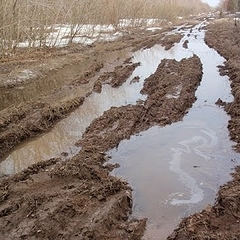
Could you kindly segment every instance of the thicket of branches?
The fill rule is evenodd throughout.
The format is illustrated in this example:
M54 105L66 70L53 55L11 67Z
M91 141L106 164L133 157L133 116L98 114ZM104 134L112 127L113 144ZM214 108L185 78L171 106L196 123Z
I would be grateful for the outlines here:
M221 3L221 8L225 11L231 12L235 12L240 11L240 0L222 0Z
M28 42L28 47L34 47L37 40L39 46L46 46L46 38L56 25L60 26L66 24L71 25L71 30L69 38L69 44L72 40L78 33L84 24L110 24L117 27L120 19L130 19L132 20L148 18L154 18L172 20L177 16L181 16L206 9L206 5L202 4L200 0L90 0L15 0L0 0L0 55L8 53L18 47L19 43L24 41ZM51 45L54 46L54 41Z

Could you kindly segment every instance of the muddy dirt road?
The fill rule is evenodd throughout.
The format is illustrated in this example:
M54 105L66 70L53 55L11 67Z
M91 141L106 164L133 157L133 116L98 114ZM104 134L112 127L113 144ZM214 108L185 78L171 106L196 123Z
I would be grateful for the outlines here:
M80 133L71 132L75 137L68 144L74 146L74 152L68 152L61 144L54 158L47 154L44 160L42 156L37 160L33 159L36 152L28 159L27 164L17 163L20 167L9 176L7 171L1 171L0 188L0 233L3 239L142 239L148 219L137 219L131 216L133 204L132 190L126 181L113 177L110 173L117 165L109 164L106 152L118 146L120 142L153 126L165 126L181 120L196 101L195 93L202 80L202 63L197 55L191 54L186 58L159 59L155 67L145 74L132 74L145 65L143 60L137 61L136 52L150 49L157 44L170 51L172 47L182 39L181 29L177 28L172 34L165 35L168 29L139 31L123 37L118 41L106 43L97 43L87 48L78 46L59 49L52 52L37 51L27 55L20 51L14 59L5 59L1 64L2 72L0 76L1 109L0 116L0 154L2 161L20 148L25 148L30 138L38 136L34 141L50 133L51 128L75 109L81 113L82 106L92 106L94 102L102 101L100 95L105 99L104 108L92 111L99 113L89 117L85 124L78 122L82 127ZM206 42L212 46L228 60L226 64L221 70L222 74L228 74L232 81L234 102L229 104L219 99L218 104L222 105L231 116L229 124L230 136L237 144L235 149L239 150L238 113L238 96L239 62L237 50L239 46L229 45L229 41L238 42L238 35L234 38L229 38L229 31L235 35L234 24L226 21L218 22L207 27ZM216 206L205 211L207 215L201 214L185 219L169 239L189 239L189 235L203 240L200 226L192 228L192 221L197 218L201 227L209 216L217 221L221 229L221 223L226 226L225 217L236 220L235 224L239 224L238 217L239 201L237 201L238 177L237 172L235 180L221 189ZM233 237L239 236L238 228L229 220L228 230L224 229L223 238L230 230ZM113 97L120 90L123 97L112 104L105 94L111 92ZM234 212L223 190L229 190L235 198ZM210 223L204 236L211 236L213 228ZM190 31L198 22L182 26ZM65 142L65 138L60 134L54 141L61 138ZM82 111L81 119L88 114ZM51 148L53 143L45 140ZM184 42L184 48L188 48L188 43ZM227 52L223 50L231 46ZM228 52L235 52L231 56ZM44 147L43 152L48 152Z

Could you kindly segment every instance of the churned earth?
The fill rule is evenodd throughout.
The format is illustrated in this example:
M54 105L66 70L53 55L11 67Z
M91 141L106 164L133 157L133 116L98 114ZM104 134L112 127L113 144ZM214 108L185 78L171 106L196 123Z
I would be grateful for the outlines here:
M132 190L128 183L110 175L110 171L117 166L108 163L107 151L119 145L120 141L155 125L164 126L182 119L196 99L195 92L201 81L202 69L200 59L194 54L192 57L180 61L172 60L163 60L154 73L145 79L141 93L146 95L146 99L136 104L110 108L99 117L93 120L77 143L81 150L73 157L66 159L65 153L56 158L37 163L12 176L2 176L0 180L0 233L3 239L141 239L148 219L136 219L131 217L132 205ZM114 42L98 43L87 47L73 46L52 50L39 50L31 52L19 50L14 57L3 59L0 65L1 72L0 79L0 159L4 159L7 154L21 143L46 132L56 123L82 104L92 92L101 93L103 85L107 84L114 88L120 87L141 63L132 63L131 52L141 49L150 48L156 44L162 44L167 50L182 38L181 34L165 35L168 29L164 27L162 30L133 32ZM212 207L208 207L202 212L185 219L168 239L238 239L240 235L239 220L240 199L239 170L237 167L233 182L228 183L220 189L216 204ZM234 103L225 103L219 99L218 103L224 106L231 119L228 126L231 138L236 142L236 151L239 151L240 138L239 117L239 77L240 35L233 21L219 20L207 26L206 43L215 49L228 60L221 70L221 74L228 74L232 82L231 86L234 97ZM181 84L181 89L176 99L167 96L176 94L176 89ZM132 82L139 81L137 76Z

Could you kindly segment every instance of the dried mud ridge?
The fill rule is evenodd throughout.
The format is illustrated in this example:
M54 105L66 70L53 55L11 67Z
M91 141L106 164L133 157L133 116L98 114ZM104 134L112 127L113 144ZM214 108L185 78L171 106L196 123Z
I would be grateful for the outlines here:
M202 67L198 57L194 56L179 62L172 60L166 60L162 61L155 73L145 80L142 93L147 95L147 100L136 105L129 105L118 108L111 108L100 117L94 120L86 130L81 141L76 144L81 145L81 150L75 157L68 159L63 155L57 159L53 159L35 164L23 171L10 177L3 177L0 182L0 234L3 239L140 239L144 232L147 219L138 220L129 218L132 207L132 199L131 190L127 183L108 174L115 166L107 163L108 157L104 154L107 150L117 146L121 140L129 138L133 134L137 133L154 125L162 126L182 119L195 100L195 92L201 80L202 74ZM105 73L99 77L101 83L110 83L114 87L122 84L138 64L132 64L129 58L122 65L109 75ZM3 130L15 121L13 113L10 121L5 120L1 126ZM125 78L117 78L115 72L124 74ZM24 118L28 111L20 117L17 113L17 120ZM137 81L137 77L131 81Z
M179 226L167 240L184 240L188 239L201 240L205 239L224 240L233 240L240 239L240 167L237 167L235 173L233 173L233 180L222 186L218 192L216 202L213 206L208 206L201 212L184 219ZM240 26L235 26L233 20L220 19L209 25L206 35L206 41L208 45L214 48L226 59L225 66L220 68L221 74L230 76L232 92L235 100L231 103L226 103L219 99L216 104L222 105L231 118L228 124L229 133L232 140L236 142L235 150L240 153L240 33Z

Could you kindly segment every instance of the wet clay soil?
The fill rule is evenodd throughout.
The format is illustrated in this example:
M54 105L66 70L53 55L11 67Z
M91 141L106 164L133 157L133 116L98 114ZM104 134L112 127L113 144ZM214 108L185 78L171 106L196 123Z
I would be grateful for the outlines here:
M2 177L0 181L0 234L3 239L140 239L143 234L146 224L146 219L133 219L129 217L132 207L132 191L127 183L108 174L115 166L107 163L106 151L112 148L117 147L120 141L155 125L163 126L181 120L195 100L195 91L200 83L202 74L202 67L199 58L195 56L178 62L174 60L163 60L153 74L146 79L141 92L147 96L146 100L137 104L110 108L100 117L94 120L86 130L82 138L76 144L81 147L81 151L74 157L66 160L64 155L44 162L40 162L15 175ZM179 35L167 36L164 43L163 31L152 32L148 31L135 33L122 39L118 42L97 44L88 48L77 47L62 49L61 53L43 54L44 58L38 60L39 56L31 53L33 61L32 69L39 65L40 61L55 66L54 70L44 69L38 70L45 73L44 78L51 74L56 74L59 87L51 86L44 92L30 99L18 99L19 106L15 101L8 100L10 106L4 105L0 114L0 151L1 158L21 142L48 130L58 121L84 102L92 91L101 92L102 84L109 84L113 87L118 87L127 79L139 64L132 64L129 52L135 50L150 47L157 43L161 43L167 48L180 40ZM226 218L231 224L226 229L222 227L224 233L231 230L232 236L236 236L238 229L235 224L239 223L239 185L239 176L236 172L234 181L221 188L217 205L213 208L207 208L204 213L185 220L169 239L191 239L192 234L196 234L196 239L204 239L197 230L207 229L204 237L211 236L213 229L221 229L221 224L226 226ZM1 63L5 75L0 77L2 85L1 89L2 93L6 91L13 92L35 81L41 82L41 77L28 78L20 81L4 82L9 73L12 73L11 68L19 63L19 69L24 69L30 64L24 59L16 57L16 59L8 59ZM224 33L231 30L229 26L223 27L220 23L208 28L207 40L208 44L212 44L220 52L226 47L215 42L217 32L223 44L225 38ZM72 79L61 79L59 72L70 67L82 59L82 63L89 59L88 64L76 73ZM232 138L237 142L237 133L234 119L237 109L231 116L230 128ZM83 90L67 98L68 93L79 87ZM167 96L176 94L176 90L181 85L181 90L177 98L170 98ZM107 60L111 54L112 68L106 70ZM235 65L227 65L222 73L229 73ZM208 219L206 226L205 220L209 216L218 222L213 226ZM230 106L221 102L230 114L235 105ZM51 57L57 55L60 65L56 65ZM62 64L69 57L72 65ZM233 56L226 57L229 63ZM237 93L234 101L237 105ZM218 27L219 31L213 33Z

